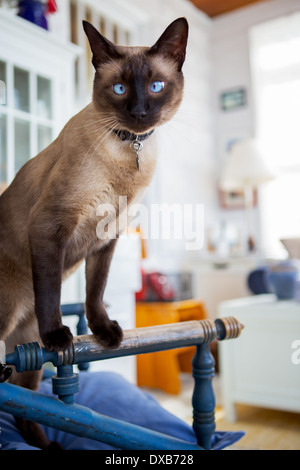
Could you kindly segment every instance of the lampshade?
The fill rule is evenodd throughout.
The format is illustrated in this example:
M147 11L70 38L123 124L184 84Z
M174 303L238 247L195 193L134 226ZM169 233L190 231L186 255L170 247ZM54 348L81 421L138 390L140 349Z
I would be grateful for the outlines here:
M220 183L221 189L228 191L236 190L240 190L246 187L256 187L275 178L275 174L264 161L256 143L253 139L248 139L243 141L238 142L232 146L226 163L221 176Z

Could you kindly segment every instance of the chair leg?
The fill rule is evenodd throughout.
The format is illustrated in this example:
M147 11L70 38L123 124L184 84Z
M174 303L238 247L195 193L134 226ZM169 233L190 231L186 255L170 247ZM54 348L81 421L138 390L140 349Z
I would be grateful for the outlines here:
M193 410L193 427L197 437L198 445L207 450L211 449L211 442L213 434L215 430L215 398L212 383L212 379L214 376L214 368L215 362L210 350L210 343L204 343L197 346L195 355L192 361L192 372L195 382L192 400Z

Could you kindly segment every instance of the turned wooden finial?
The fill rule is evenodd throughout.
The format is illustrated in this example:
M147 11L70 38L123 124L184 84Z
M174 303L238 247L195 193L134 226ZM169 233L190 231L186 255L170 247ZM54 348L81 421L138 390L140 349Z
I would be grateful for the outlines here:
M219 340L229 339L236 338L240 335L244 327L244 325L239 322L239 320L234 317L224 317L226 318L221 318L216 320L215 323L217 330L217 336Z

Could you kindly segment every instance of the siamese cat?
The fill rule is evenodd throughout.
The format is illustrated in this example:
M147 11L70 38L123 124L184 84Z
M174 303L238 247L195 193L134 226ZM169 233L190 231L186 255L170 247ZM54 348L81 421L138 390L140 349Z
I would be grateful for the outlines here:
M126 196L128 205L138 198L152 181L156 160L155 129L172 118L182 99L184 82L182 68L185 58L188 33L188 25L185 18L179 18L169 25L153 47L125 47L115 45L104 37L89 23L84 21L83 26L90 45L95 73L92 102L67 123L56 140L22 167L11 184L0 197L0 339L5 341L8 352L12 351L15 345L26 342L39 341L49 350L64 350L72 344L72 335L68 327L63 325L60 307L61 282L85 260L86 265L86 315L89 328L101 344L109 349L118 347L122 339L122 331L117 322L109 319L102 301L111 261L118 237L112 238L99 234L97 208L103 204L109 203L118 211L119 196ZM18 420L27 441L43 449L52 445L36 424ZM18 373L13 371L11 382L32 389L38 389L41 371Z

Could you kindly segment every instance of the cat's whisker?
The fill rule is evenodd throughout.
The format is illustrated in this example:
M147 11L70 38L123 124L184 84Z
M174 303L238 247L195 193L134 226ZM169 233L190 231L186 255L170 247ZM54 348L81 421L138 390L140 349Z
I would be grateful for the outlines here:
M112 135L114 137L113 129L116 128L118 123L116 123L113 128L107 128L107 129L101 137L103 138L99 141L98 141L99 139L96 140L95 144L96 144L94 149L91 155L90 155L91 157L95 155L97 152L100 146L106 139Z
M99 125L94 129L92 129L88 132L91 134L98 133L100 132L101 134L107 130L110 131L111 127L115 125L116 121L114 118L109 118L105 119L101 119L101 126ZM69 132L67 139L65 139L65 143L70 142L73 140L73 135ZM90 123L86 125L81 127L75 128L72 129L78 129L87 128L93 124L95 123ZM100 119L99 122L100 124Z
M198 145L199 141L199 130L195 127L193 128L193 132L185 132L185 130L180 126L176 126L172 121L167 123L162 127L164 127L163 131L161 128L161 139L163 136L163 134L168 134L168 141L173 140L174 140L174 135L176 135L178 143L180 138L183 141L193 145ZM190 125L189 128L190 130Z
M112 121L114 122L116 120L113 118L101 118L103 119L96 120L85 124L81 126L76 127L72 127L72 131L75 130L79 130L85 128L91 127L98 124L98 123L101 125L103 124L104 125ZM102 126L100 126L95 129L95 131L101 130Z
M199 119L197 120L196 118L188 119L183 116L176 116L176 118L172 119L173 123L178 125L178 127L186 127L190 128L194 130L201 128L203 125L203 121Z
M99 148L105 141L109 135L109 132L106 132L106 133L102 135L102 139L98 142L96 140L96 144L93 151L90 156L93 157L97 152Z
M197 109L191 108L180 107L177 112L176 116L178 116L182 114L186 114L191 115L202 117L203 113Z
M81 168L83 164L93 147L96 145L99 140L103 138L103 137L102 133L96 140L90 147L86 153L85 153L80 165Z
M112 119L107 119L106 122L99 126L95 129L90 130L89 133L92 134L100 133L102 134L97 137L101 138L99 137L103 136L103 133L110 130L113 125L115 125L115 119L111 118ZM70 132L65 140L65 143L71 143L74 138L72 134ZM94 144L93 143L91 147L93 147Z
M80 166L82 166L84 162L89 155L89 153L91 157L96 153L99 147L104 141L107 138L112 134L112 130L113 128L117 128L118 124L116 120L114 119L106 119L108 120L106 121L110 123L109 127L108 124L102 127L106 127L106 129L96 140L85 154Z

